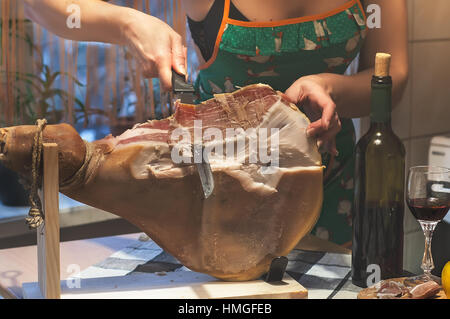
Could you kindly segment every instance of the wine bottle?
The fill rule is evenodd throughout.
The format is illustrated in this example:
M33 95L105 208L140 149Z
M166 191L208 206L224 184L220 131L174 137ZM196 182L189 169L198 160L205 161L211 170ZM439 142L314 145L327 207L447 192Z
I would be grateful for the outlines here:
M376 54L375 73L372 78L371 109L370 117L371 121L369 130L357 143L355 151L355 183L353 209L352 274L352 281L356 286L367 287L383 279L401 277L403 272L403 236L405 161L405 149L403 144L393 131L391 125L392 79L389 75L391 55L383 53Z

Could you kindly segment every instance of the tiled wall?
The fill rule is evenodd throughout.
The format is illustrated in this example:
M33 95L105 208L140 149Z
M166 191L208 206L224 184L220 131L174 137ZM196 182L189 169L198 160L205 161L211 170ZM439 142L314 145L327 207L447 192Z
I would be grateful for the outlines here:
M409 34L410 78L403 99L393 112L393 129L403 141L407 151L406 168L416 165L428 165L428 151L430 143L432 137L438 135L450 136L450 0L407 0L409 16ZM405 232L404 265L405 269L417 273L421 273L420 265L423 253L424 241L423 233L418 223L411 214L408 208L405 208ZM364 133L367 129L367 119L362 121L361 129Z

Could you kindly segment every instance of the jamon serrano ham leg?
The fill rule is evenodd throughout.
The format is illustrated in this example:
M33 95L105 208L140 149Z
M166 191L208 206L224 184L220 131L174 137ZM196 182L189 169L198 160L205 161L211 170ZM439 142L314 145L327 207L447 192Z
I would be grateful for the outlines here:
M309 122L305 115L267 85L250 85L230 94L222 94L197 106L178 104L176 112L172 117L159 121L152 121L138 125L117 137L110 137L91 143L83 142L73 128L65 124L49 125L43 131L44 142L56 142L59 148L61 192L81 202L121 216L137 226L188 268L226 280L238 281L256 279L267 271L273 258L287 254L314 225L319 215L322 202L322 166L315 141L305 135ZM173 150L180 144L180 130L191 135L185 145L191 144L195 135L195 124L201 120L204 145L212 149L210 163L215 182L214 193L207 199L203 198L202 187L194 164L173 161ZM0 130L1 161L26 176L30 169L33 138L36 128L32 126L18 126ZM258 156L255 162L253 139L256 133L258 141L265 141L274 146L279 141L277 164L271 171L263 171L269 165ZM235 145L234 156L218 157L221 145L225 153L227 145ZM224 136L207 137L211 127ZM240 134L227 136L227 129L239 129ZM267 137L262 133L264 128L268 129Z

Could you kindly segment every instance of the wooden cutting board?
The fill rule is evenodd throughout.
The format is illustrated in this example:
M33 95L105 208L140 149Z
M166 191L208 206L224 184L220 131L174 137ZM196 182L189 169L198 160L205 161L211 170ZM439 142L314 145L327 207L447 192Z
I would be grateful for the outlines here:
M376 292L377 288L366 288L359 292L358 296L356 297L359 299L377 299ZM430 298L431 299L447 299L446 295L442 287L438 294L434 297ZM403 284L404 280L408 278L406 277L401 277L403 278L398 278L388 279L396 282L399 282ZM411 299L409 298L404 298L407 299Z
M204 274L188 271L180 271L156 274L140 273L116 277L112 277L81 279L80 288L69 289L65 281L61 281L61 299L107 299L111 298L118 299L136 298L151 299L177 299L232 298L255 299L265 298L284 299L306 299L308 295L307 290L293 278L286 274L281 282L273 283L268 283L262 280L258 280L243 282L225 282ZM24 283L22 288L24 298L37 299L43 298L37 283Z

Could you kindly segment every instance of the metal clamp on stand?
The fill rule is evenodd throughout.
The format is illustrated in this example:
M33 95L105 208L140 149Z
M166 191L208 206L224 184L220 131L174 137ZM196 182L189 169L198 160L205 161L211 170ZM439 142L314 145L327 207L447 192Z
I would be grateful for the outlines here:
M272 261L268 272L265 276L264 280L269 283L278 282L282 281L283 278L285 273L288 262L288 258L284 256L279 257L275 258Z

